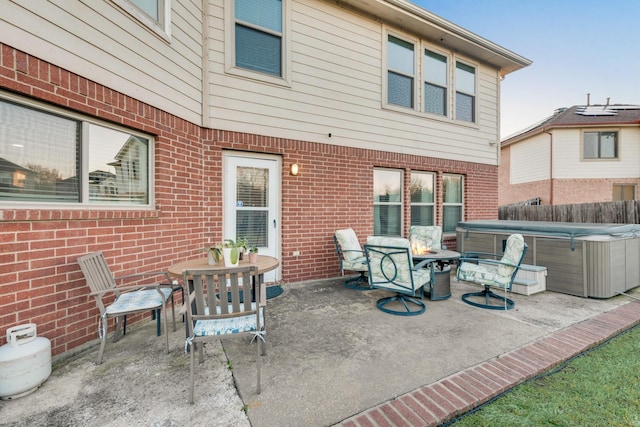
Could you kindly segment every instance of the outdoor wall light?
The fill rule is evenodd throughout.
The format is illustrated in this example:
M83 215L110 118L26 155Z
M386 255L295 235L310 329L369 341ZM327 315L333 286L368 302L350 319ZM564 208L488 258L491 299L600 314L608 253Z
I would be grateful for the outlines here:
M290 175L295 176L297 176L299 172L299 165L296 163L292 163L290 166Z

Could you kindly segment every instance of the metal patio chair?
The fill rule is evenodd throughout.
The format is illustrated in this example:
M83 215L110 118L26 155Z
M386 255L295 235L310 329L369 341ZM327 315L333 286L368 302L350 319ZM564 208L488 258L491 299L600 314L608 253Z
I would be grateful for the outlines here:
M168 300L173 298L173 292L180 288L171 282L167 272L156 272L140 273L122 277L116 279L112 274L101 251L79 257L77 261L91 290L90 296L94 296L100 312L98 331L101 342L97 362L101 365L107 337L109 318L116 318L116 328L113 338L114 343L119 339L121 323L125 325L123 330L126 334L126 315L152 310L157 320L157 334L161 336L161 317L164 317L164 333L166 340L167 354L169 350L166 305ZM162 276L166 282L161 284L149 284L129 286L117 286L115 281L136 278ZM172 302L173 330L176 330L174 305ZM105 302L105 297L111 293L115 298L110 302Z
M204 362L203 346L207 342L229 338L250 337L252 342L257 340L257 393L260 394L261 356L265 354L264 336L265 332L264 312L266 301L266 295L262 290L263 285L259 279L259 270L256 264L219 270L215 272L208 270L184 270L184 283L193 283L193 291L189 297L190 303L186 303L189 332L184 348L190 348L190 379L189 402L194 404L195 354L198 350L200 363ZM252 286L256 287L254 294L257 301L251 302L252 298L244 298L245 295L252 295ZM240 369L235 365L233 369Z
M364 252L360 244L355 232L352 228L336 230L334 237L335 248L339 258L341 274L344 276L344 271L352 271L360 273L359 276L347 279L344 284L348 289L364 290L369 289L367 274L368 268Z
M395 296L380 298L376 304L378 309L384 312L396 315L409 316L425 313L426 307L423 301L424 295L424 286L428 285L434 278L432 260L423 260L414 267L409 240L403 238L371 236L364 247L367 259L369 272L369 284L372 289L380 289L394 292ZM399 304L399 308L392 308Z
M527 246L521 234L511 234L507 240L503 254L495 254L479 252L466 253L461 259L457 271L458 280L483 285L485 289L479 292L466 293L462 295L462 299L465 303L482 308L496 310L509 310L514 308L515 304L511 299L507 298L507 291L511 291L514 280L527 250ZM492 287L504 290L504 297L492 291Z

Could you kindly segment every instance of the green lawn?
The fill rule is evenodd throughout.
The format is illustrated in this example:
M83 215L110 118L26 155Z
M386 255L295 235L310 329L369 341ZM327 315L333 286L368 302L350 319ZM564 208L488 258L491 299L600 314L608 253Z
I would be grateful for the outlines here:
M477 412L469 415L454 423L455 427L468 426L613 426L640 426L640 327L636 327L588 353L573 360L563 369L558 372L522 384Z

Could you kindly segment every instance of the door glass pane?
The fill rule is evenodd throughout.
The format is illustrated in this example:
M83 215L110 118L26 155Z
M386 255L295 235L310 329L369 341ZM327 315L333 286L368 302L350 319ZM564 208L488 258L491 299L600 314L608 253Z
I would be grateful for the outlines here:
M0 101L0 199L22 201L61 202L80 202L80 189L78 181L80 161L81 122L38 111L8 102Z
M268 198L269 184L269 170L265 168L243 167L237 167L237 185L236 189L237 193L236 208L236 238L247 237L250 246L254 246L263 247L268 246L268 212L269 202Z

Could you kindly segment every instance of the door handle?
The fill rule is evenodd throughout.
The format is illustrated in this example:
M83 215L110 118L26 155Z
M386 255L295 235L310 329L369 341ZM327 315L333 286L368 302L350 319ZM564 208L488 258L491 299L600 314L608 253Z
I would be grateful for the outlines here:
M273 221L273 225L274 229L277 228L277 222L275 218Z

